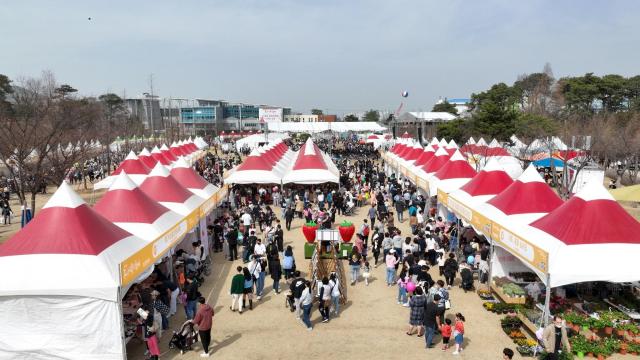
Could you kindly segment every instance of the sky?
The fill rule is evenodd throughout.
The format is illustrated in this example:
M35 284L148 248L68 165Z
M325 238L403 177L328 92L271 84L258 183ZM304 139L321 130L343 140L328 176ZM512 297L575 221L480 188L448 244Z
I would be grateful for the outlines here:
M482 91L499 82L512 83L521 74L541 71L545 63L550 63L556 77L580 75L590 71L597 74L616 73L626 76L640 74L640 0L595 1L519 0L445 1L415 0L199 0L76 1L21 0L0 2L0 73L15 79L38 76L44 70L53 71L59 83L67 83L89 96L110 92L134 97L150 91L149 78L153 74L154 93L162 97L218 99L239 102L288 106L301 113L316 108L339 114L376 109L393 111L404 101L403 111L429 111L439 97L460 98ZM401 91L409 91L409 97L402 99Z

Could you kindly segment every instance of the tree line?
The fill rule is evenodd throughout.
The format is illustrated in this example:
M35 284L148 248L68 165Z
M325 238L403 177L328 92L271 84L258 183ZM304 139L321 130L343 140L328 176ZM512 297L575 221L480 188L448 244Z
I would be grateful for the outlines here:
M557 136L569 145L588 150L589 160L596 161L605 166L620 162L619 179L626 175L629 182L636 182L640 159L640 75L629 77L613 74L599 76L589 73L582 76L555 78L548 63L541 72L520 75L513 84L499 83L482 92L472 94L468 113L455 120L438 125L437 132L439 137L453 138L457 143L463 143L471 136L508 142L512 134L525 142ZM446 103L436 105L433 111L450 111L453 105Z
M74 166L82 166L84 162L106 152L107 169L111 168L110 144L119 136L126 138L143 134L144 129L141 121L129 114L122 98L112 93L107 93L96 98L77 96L77 90L70 85L58 83L52 73L46 71L39 77L19 79L15 82L0 73L0 161L6 168L10 175L8 180L14 188L22 205L26 205L30 195L31 209L35 212L36 195L49 184L60 184ZM95 141L99 141L105 148L95 149Z

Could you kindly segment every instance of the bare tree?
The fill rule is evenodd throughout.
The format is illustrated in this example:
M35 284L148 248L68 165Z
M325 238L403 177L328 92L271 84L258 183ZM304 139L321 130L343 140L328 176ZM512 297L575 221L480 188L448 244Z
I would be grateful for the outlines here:
M44 71L40 78L28 78L19 80L11 95L11 111L0 111L0 157L8 169L15 183L17 195L22 205L27 205L27 194L30 193L31 207L35 214L36 204L36 196L40 189L46 185L48 173L51 169L51 153L57 151L59 144L66 143L78 128L82 129L84 124L89 120L90 115L87 109L88 101L75 99L73 95L75 91L70 85L58 86L52 73ZM77 139L71 142L76 143Z

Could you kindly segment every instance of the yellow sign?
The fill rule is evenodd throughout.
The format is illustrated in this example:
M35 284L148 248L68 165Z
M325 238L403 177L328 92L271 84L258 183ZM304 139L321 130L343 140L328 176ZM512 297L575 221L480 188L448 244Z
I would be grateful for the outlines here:
M120 279L122 285L126 285L134 281L142 273L166 253L169 249L177 244L182 239L185 234L198 225L199 220L204 217L226 197L228 190L227 186L224 186L203 203L200 207L196 209L178 223L152 242L147 245L120 264Z
M440 189L438 189L437 193L437 197L438 203L440 203L448 207L448 201L449 197L447 193L446 193Z
M429 188L427 180L423 178L419 177L417 177L416 182L416 186L427 192Z
M529 264L543 273L548 273L548 253L532 244L528 241L523 239L494 221L492 224L492 239L499 244L509 250L509 252L521 259L523 261Z

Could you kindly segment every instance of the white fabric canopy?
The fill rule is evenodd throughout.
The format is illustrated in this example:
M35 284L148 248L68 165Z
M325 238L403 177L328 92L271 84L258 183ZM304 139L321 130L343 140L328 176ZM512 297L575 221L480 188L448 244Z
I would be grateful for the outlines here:
M249 149L253 149L257 147L262 143L271 143L279 139L283 140L289 138L288 134L275 133L268 133L265 138L265 134L256 134L245 137L236 141L236 149L239 150L244 147L248 147Z

